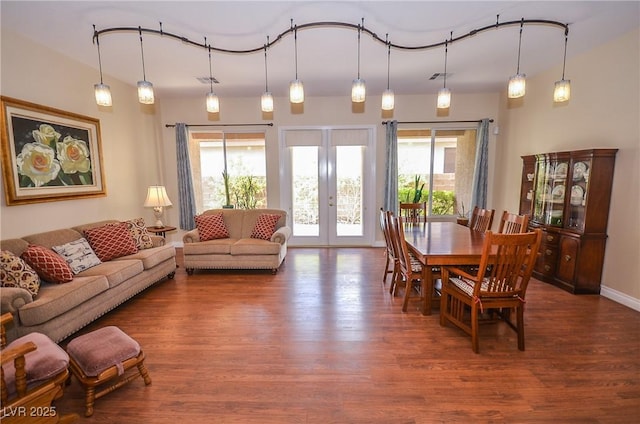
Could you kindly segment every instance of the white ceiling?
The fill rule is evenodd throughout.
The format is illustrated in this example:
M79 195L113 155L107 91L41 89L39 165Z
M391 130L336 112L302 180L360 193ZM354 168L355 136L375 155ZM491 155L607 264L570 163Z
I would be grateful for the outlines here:
M38 2L1 0L1 29L18 33L60 53L97 69L98 63L97 49L92 40L94 24L98 31L112 27L141 27L159 30L161 21L164 30L203 44L205 36L213 46L228 49L249 49L263 46L268 35L272 41L291 26L291 18L297 26L320 21L337 21L358 25L364 17L364 26L384 39L387 32L392 43L402 45L427 45L442 42L453 32L453 38L495 23L498 14L500 22L539 19L569 23L568 59L640 26L640 2L592 1L292 1L51 1ZM516 70L519 26L515 25L484 32L449 46L447 86L454 92L483 92L500 90ZM357 75L357 30L335 27L298 30L298 76L304 83L307 96L349 95L351 82ZM208 90L196 77L208 77L209 69L207 51L160 35L143 34L147 80L153 83L158 96L204 96ZM441 80L429 81L431 74L444 71L444 48L414 51L391 49L391 88L398 94L435 93L443 85ZM260 96L265 87L264 52L236 55L213 52L213 75L221 82L213 87L219 97ZM557 69L560 80L565 34L558 26L524 25L520 71L530 76L550 68ZM133 85L143 77L138 32L119 32L102 35L100 44L105 84L115 78ZM368 94L380 94L387 85L387 48L364 32L361 39L360 75L367 81ZM289 82L295 76L293 35L288 34L268 50L269 89L277 96L286 96ZM569 66L565 75L570 80L572 70Z

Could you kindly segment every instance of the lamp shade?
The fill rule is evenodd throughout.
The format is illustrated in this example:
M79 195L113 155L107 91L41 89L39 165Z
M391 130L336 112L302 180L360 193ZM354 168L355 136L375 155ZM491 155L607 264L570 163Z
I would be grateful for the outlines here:
M361 78L353 79L351 96L352 98L352 102L356 103L360 103L365 101L366 91L365 81Z
M564 102L570 100L570 80L566 80L562 79L562 80L555 82L554 95L554 102Z
M508 98L519 98L524 96L525 94L526 83L525 74L518 73L509 79L508 90Z
M387 89L383 92L382 97L382 102L381 106L382 110L393 110L394 108L394 94L393 90L389 89Z
M298 79L296 79L290 82L290 103L304 103L304 89L302 81Z
M218 113L220 109L219 104L219 99L217 95L212 91L207 94L206 99L206 107L208 112L211 113Z
M451 91L447 88L443 88L438 91L437 104L437 108L440 109L446 109L450 107L451 97Z
M271 92L267 91L266 91L262 94L261 99L261 110L264 112L273 112L274 108L274 102L273 97Z
M137 85L138 89L138 94L139 102L143 104L154 104L154 97L153 84L145 80L141 80L143 81L138 81Z
M100 106L108 106L106 107L112 106L112 98L109 85L103 84L104 83L94 84L94 88L96 103Z
M173 204L168 197L165 186L149 186L146 199L144 203L144 207L161 207L170 206Z

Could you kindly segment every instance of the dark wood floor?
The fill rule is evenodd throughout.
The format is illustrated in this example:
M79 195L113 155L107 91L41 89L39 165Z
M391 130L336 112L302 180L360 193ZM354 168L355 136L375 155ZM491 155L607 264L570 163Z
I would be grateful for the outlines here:
M437 311L431 316L420 315L416 301L402 314L400 298L392 298L380 281L384 262L381 248L323 249L291 248L286 261L276 276L266 272L198 272L189 277L181 266L174 280L162 282L93 323L80 333L115 324L139 341L147 355L146 364L154 383L146 387L140 378L97 401L93 418L84 418L82 393L75 379L56 406L62 413L78 412L81 422L114 423L421 423L447 422L482 423L631 423L640 420L640 313L598 296L574 296L535 279L530 286L526 313L526 352L517 351L515 334L503 324L488 324L481 329L480 354L472 353L470 338L454 327L440 327Z

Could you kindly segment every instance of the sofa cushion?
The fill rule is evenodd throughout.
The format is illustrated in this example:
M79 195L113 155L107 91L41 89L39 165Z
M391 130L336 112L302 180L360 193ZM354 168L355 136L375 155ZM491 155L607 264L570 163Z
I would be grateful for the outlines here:
M130 278L139 274L144 271L142 261L135 259L129 259L127 260L118 258L121 260L115 260L103 263L95 267L86 270L79 274L79 276L97 276L102 275L106 277L111 288L117 286Z
M175 247L167 245L155 247L155 248L139 250L138 252L132 255L125 256L115 259L115 261L134 259L140 260L145 270L149 269L170 258L175 257Z
M275 231L275 227L281 216L276 214L260 214L257 219L254 227L251 234L251 238L253 238L265 240L269 240Z
M125 221L130 232L133 238L135 243L138 250L152 248L153 246L153 242L151 236L147 230L146 225L143 218L137 218L131 220Z
M281 246L280 244L265 240L259 239L253 239L241 239L239 240L231 246L230 251L231 255L279 255Z
M213 213L215 214L197 215L195 217L195 222L199 233L200 241L206 241L216 239L229 238L229 233L224 221L222 213Z
M85 230L85 235L91 246L102 262L105 262L118 257L136 253L137 248L126 223L117 223L115 224L109 224L98 227Z
M22 259L9 251L2 250L0 253L0 283L1 287L20 287L30 292L33 296L37 296L40 286L40 278L36 272Z
M223 255L226 254L230 254L230 247L238 241L235 239L229 238L227 239L219 239L202 242L192 243L185 243L183 246L183 254L190 255L219 254Z
M34 386L59 374L68 368L69 362L69 357L65 351L44 334L34 332L19 338L7 345L7 349L25 344L32 341L37 347L37 349L25 354L25 368L28 388ZM14 362L10 361L2 365L4 375L10 397L15 393L15 369Z
M100 264L101 262L85 238L80 238L80 239L58 246L52 246L52 249L62 257L68 263L74 274L76 274L87 269Z
M42 283L37 299L21 307L18 312L22 326L30 326L42 324L58 316L83 303L109 288L107 279L103 276L96 276L86 277L76 276L71 282L60 285Z
M36 271L41 278L49 282L59 284L70 282L73 278L73 273L69 265L62 257L50 249L36 245L29 245L26 250L22 253L21 257Z

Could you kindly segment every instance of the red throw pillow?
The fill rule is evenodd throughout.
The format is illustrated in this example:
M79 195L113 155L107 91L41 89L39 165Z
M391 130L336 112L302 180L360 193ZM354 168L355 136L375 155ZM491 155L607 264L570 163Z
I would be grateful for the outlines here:
M256 221L254 228L251 234L251 238L261 239L265 240L269 240L275 231L275 226L278 221L281 217L281 215L273 214L261 214Z
M137 253L137 248L135 242L130 232L127 223L110 224L85 230L85 236L89 243L100 260L105 262L119 257Z
M32 267L41 278L52 283L60 284L69 282L73 280L73 273L69 265L65 259L50 249L36 245L29 245L26 250L22 253L21 257L28 265Z
M207 214L197 215L194 217L198 231L200 240L205 241L215 239L228 238L229 236L228 230L224 221L222 213L217 213L215 214Z

